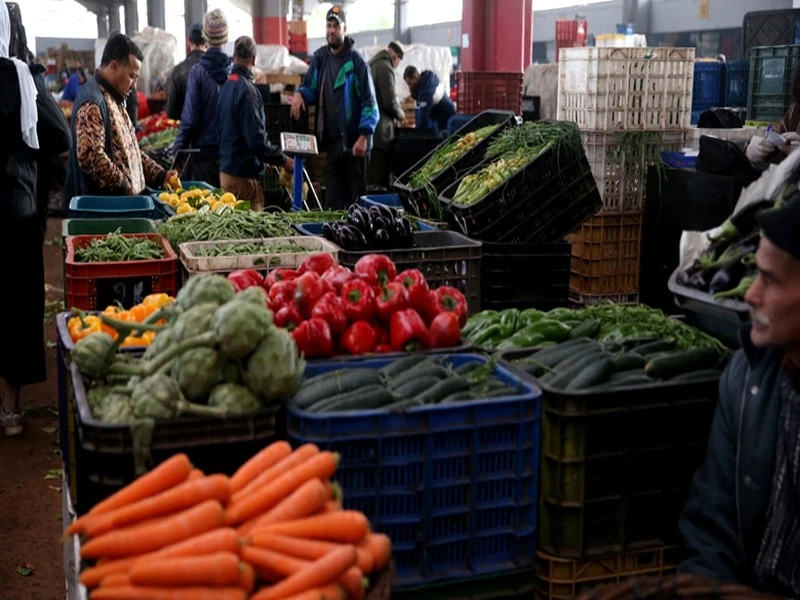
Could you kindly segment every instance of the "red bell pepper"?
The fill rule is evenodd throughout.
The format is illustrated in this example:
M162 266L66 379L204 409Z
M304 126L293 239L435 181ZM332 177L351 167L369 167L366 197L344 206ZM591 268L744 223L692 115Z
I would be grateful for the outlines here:
M409 296L409 307L414 309L429 323L435 314L433 300L432 302L429 286L422 272L417 269L407 269L396 276L395 281L404 285L408 292Z
M303 322L292 332L292 336L299 350L307 358L325 358L333 355L333 345L331 333L328 323L322 319L317 318L313 318Z
M318 253L310 256L303 261L297 270L297 275L302 275L307 272L312 271L322 276L327 270L336 265L335 259L329 254L323 253Z
M310 270L296 279L296 302L303 316L310 317L312 309L323 295L330 291L333 291L333 287L329 282L322 280L319 274Z
M390 330L391 346L392 350L397 352L414 351L422 349L427 349L430 345L430 337L424 321L414 309L407 309L393 314L391 318Z
M338 265L336 265L326 270L321 279L328 281L333 286L334 290L337 294L341 294L342 286L346 283L357 277L351 270L346 267Z
M297 287L295 280L283 280L274 284L269 291L269 308L275 313L285 306L294 304Z
M326 321L329 325L333 336L338 336L344 332L347 327L347 318L345 315L343 301L337 296L335 292L331 291L324 294L317 302L311 311L311 318L320 318Z
M344 301L344 309L346 317L352 322L363 320L371 323L373 318L375 306L375 299L373 290L367 283L361 280L355 279L343 285L340 298Z
M459 322L462 327L466 324L468 315L467 301L463 294L455 288L447 286L443 286L434 290L436 313L447 312L454 312L458 318Z
M241 291L250 287L259 286L263 286L264 279L259 272L251 269L244 270L238 270L231 273L227 276L228 280L232 283L237 292Z
M447 311L439 314L433 319L429 329L431 347L436 348L446 348L453 347L459 344L461 340L461 328L458 317L455 313Z
M293 269L279 268L270 272L264 281L264 286L267 291L277 282L285 280L292 280L297 278L297 272Z
M377 346L377 335L373 327L365 321L357 321L346 330L341 341L344 350L351 355L358 355L374 352Z
M379 319L382 323L388 324L393 314L409 307L408 293L402 284L394 282L387 284L377 298L376 303L376 307Z
M291 332L299 326L303 322L303 318L298 308L293 304L286 304L275 313L274 322L277 327L284 328Z
M383 286L395 279L397 272L394 264L386 255L368 254L359 259L355 266L355 273L372 286Z
M381 343L376 346L375 353L381 354L385 353L389 353L393 351L390 345L386 343Z
M388 345L390 341L388 329L377 323L372 326L376 332L377 337L379 345L384 344Z

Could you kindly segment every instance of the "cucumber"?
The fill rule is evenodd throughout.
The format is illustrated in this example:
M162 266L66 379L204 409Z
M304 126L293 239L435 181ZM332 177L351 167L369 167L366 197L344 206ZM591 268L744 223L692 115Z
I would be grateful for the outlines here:
M647 385L657 383L657 380L642 374L634 374L625 378L621 378L615 381L610 381L601 385L587 389L587 391L597 392L606 391L611 391L617 389Z
M481 385L480 384L479 389L483 390L488 391L501 388L506 387L506 383L494 377L491 377Z
M379 371L372 369L352 369L329 374L325 379L319 380L311 385L302 387L292 400L300 409L305 409L320 401L344 393L348 393L372 385L382 385L384 380Z
M659 352L670 351L674 350L674 343L661 340L646 343L636 346L633 351L643 356L650 354L654 354Z
M415 396L414 400L416 400L421 404L433 404L452 394L460 392L465 392L470 390L470 384L464 377L450 377L440 381L432 387Z
M492 390L484 394L480 394L480 398L492 398L514 396L520 395L522 393L519 387L515 387L505 386L502 388Z
M613 358L613 368L615 372L622 372L634 369L642 370L647 361L640 355L636 353L630 352L629 353Z
M430 376L442 379L449 376L449 371L441 365L429 360L427 360L414 366L407 371L401 373L391 378L388 383L388 388L392 390L419 377Z
M455 374L460 375L466 375L485 364L481 362L477 361L471 361L463 364L454 370Z
M322 381L329 381L333 377L345 374L349 371L358 370L370 370L368 369L341 369L334 371L329 371L324 373L304 380L301 385L301 389L307 387L314 385Z
M610 358L609 354L601 350L596 350L591 352L579 355L571 365L559 370L554 378L549 381L549 387L556 389L563 389L588 367L603 358Z
M696 370L715 368L719 363L720 357L718 351L712 348L698 348L690 350L675 352L666 355L651 359L645 367L646 373L651 376L666 379Z
M438 383L441 380L437 377L427 376L425 377L415 378L394 389L394 393L402 398L408 399L413 398L422 392Z
M644 371L643 366L640 367L623 371L612 373L608 381L611 382L615 382L623 380L630 378L634 376L647 376Z
M406 410L410 408L421 406L421 403L415 399L405 399L383 406L383 410L386 410L392 412L401 412Z
M597 336L601 328L601 321L594 319L588 319L572 329L570 333L570 338L573 339L586 337L589 338L593 338Z
M381 368L379 372L387 378L393 377L409 369L427 359L424 354L411 354L411 355L398 359Z
M307 408L308 412L316 413L329 412L340 407L351 407L346 410L359 409L375 408L391 402L397 399L381 385L372 385L355 390L346 392L320 400ZM377 400L373 401L374 396L380 397L383 403L377 403Z
M469 392L457 392L459 393L452 394L444 398L439 404L445 404L468 401L472 401L477 399L473 393Z
M608 354L604 347L598 344L596 345L589 345L578 348L573 348L572 351L552 368L556 373L560 373L565 369L571 368L575 364L583 359L584 356L601 353Z
M607 357L594 360L566 385L565 390L569 391L574 390L579 390L603 383L607 380L613 370L613 363L611 357Z
M597 343L587 339L588 340L574 340L560 344L554 348L542 350L524 359L514 362L515 365L520 365L529 373L535 376L543 374L554 367L562 361L575 355L579 348L582 350L584 346L588 347L591 346L596 348L600 347Z
M675 382L689 382L713 379L717 379L721 376L722 372L715 369L704 369L690 372L679 375L668 380L670 383Z
M558 346L558 343L553 341L544 341L539 343L534 346L536 348L549 348Z

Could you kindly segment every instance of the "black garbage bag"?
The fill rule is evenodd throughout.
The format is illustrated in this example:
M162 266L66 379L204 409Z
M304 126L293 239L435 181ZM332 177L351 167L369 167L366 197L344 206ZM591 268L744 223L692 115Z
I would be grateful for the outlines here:
M717 128L729 129L742 128L744 123L737 113L727 109L710 109L702 112L697 123L698 128L704 128L719 129Z
M758 174L742 150L735 144L729 141L708 136L701 136L699 154L696 166L696 170L703 173L747 178L751 176L754 180Z

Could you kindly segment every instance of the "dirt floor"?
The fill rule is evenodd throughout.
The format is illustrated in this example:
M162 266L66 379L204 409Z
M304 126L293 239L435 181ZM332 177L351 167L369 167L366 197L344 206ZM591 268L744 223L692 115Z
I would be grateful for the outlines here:
M61 309L63 301L63 287L61 253L61 219L50 219L45 246L45 277L47 293L45 331L47 347L47 382L22 389L22 404L25 430L21 437L7 438L0 432L0 541L0 600L59 600L65 598L65 580L60 539L62 529L61 460L58 441L57 382L54 313Z

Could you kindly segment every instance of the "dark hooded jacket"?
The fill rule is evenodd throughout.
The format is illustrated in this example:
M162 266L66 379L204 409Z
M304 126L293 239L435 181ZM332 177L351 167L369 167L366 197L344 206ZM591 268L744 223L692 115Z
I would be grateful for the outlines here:
M187 83L185 102L182 112L179 132L175 144L175 149L200 148L199 160L216 160L219 156L219 138L217 110L219 92L227 79L230 72L231 58L218 48L210 48L197 65L191 69Z
M376 54L369 62L380 116L374 137L374 144L376 148L388 150L390 143L394 136L394 120L403 120L405 116L398 100L395 88L396 76L392 58L388 50L384 49Z
M425 70L421 73L419 83L415 92L412 96L420 105L421 121L417 126L425 127L429 121L433 121L439 130L446 130L449 119L456 114L455 106L443 89L439 90L440 81L436 74L429 70Z

